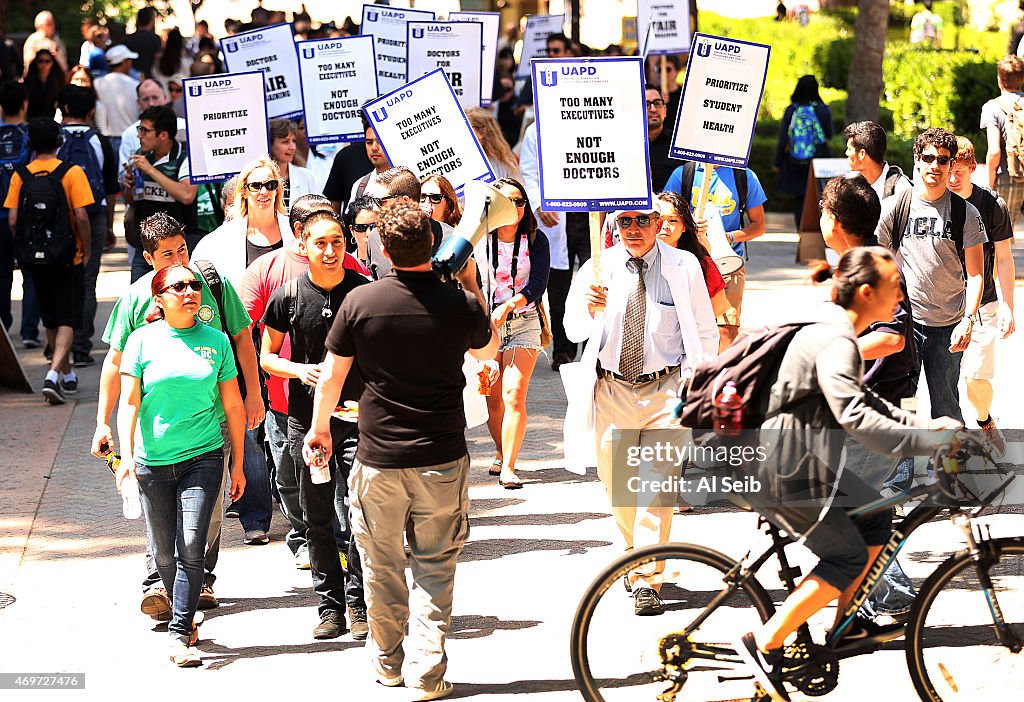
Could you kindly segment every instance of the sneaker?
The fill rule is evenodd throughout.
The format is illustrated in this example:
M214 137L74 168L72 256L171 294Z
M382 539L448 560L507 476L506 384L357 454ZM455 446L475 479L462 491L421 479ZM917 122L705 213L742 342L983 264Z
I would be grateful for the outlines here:
M367 620L367 612L365 607L361 606L350 606L348 609L348 615L350 623L350 629L353 640L362 641L367 639L369 631Z
M144 594L140 608L142 612L157 621L170 621L172 617L172 607L168 596L164 588L157 588Z
M22 338L22 346L27 349L34 349L38 348L43 344L37 339L32 339Z
M328 639L337 638L347 632L344 614L336 610L325 610L321 615L321 621L319 625L314 628L313 635L314 639Z
M634 605L634 611L637 616L653 616L662 614L664 610L663 603L656 591L650 588L642 587L633 589Z
M58 384L62 392L66 395L76 395L78 392L78 380L77 379L61 379Z
M243 542L247 545L264 545L269 543L269 538L266 532L262 530L256 529L257 530L245 531Z
M239 510L236 503L232 502L225 510L224 515L225 518L238 519L240 515Z
M862 646L866 644L877 644L901 638L905 632L904 624L897 623L885 625L880 625L871 620L866 619L860 616L856 616L843 632L834 640L829 635L829 645L836 650Z
M790 702L790 697L784 687L781 674L782 670L783 654L782 649L766 654L762 653L757 647L752 633L747 632L735 644L738 655L749 667L756 681L773 702Z
M454 686L449 682L442 680L434 689L430 690L419 688L411 699L417 702L424 702L444 698L450 696L454 690Z
M42 389L42 394L47 403L53 405L60 405L65 404L66 400L65 396L57 382L46 379Z
M991 416L986 424L980 426L981 432L992 453L993 458L1001 458L1005 456L1006 452L1006 447L1005 438Z
M73 353L73 365L76 367L87 367L95 365L96 361L89 353Z
M295 556L294 562L297 569L302 570L310 570L311 566L308 549L303 547Z
M214 592L212 584L203 584L198 603L198 608L202 610L215 608L219 606L219 602Z
M379 676L377 679L377 683L385 687L392 688L402 686L404 683L404 677L400 675L399 676L391 678Z

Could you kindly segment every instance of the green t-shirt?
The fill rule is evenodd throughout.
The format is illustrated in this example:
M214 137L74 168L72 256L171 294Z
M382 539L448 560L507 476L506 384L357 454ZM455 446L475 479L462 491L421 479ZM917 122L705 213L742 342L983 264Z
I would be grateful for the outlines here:
M192 458L224 445L220 428L222 407L218 383L235 379L237 372L229 340L223 333L198 323L186 329L174 329L161 320L134 331L128 338L122 357L121 373L141 379L141 402L135 435L135 460L144 465L168 465Z
M130 286L129 291L116 302L102 337L103 341L118 351L124 351L126 340L133 331L146 325L145 318L153 306L151 287L155 272L151 271ZM201 306L196 315L197 320L232 337L248 327L252 322L235 289L226 279L222 278L222 293L224 309L219 311L216 300L204 277L193 268L196 278L202 283Z

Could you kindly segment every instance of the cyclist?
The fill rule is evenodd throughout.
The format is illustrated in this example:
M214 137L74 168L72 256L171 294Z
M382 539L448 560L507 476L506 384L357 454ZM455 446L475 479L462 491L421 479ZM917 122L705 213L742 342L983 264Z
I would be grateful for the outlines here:
M740 657L750 665L756 679L773 700L790 700L782 682L782 656L785 639L819 610L838 598L837 620L852 599L856 589L890 533L891 525L888 512L851 520L834 498L836 494L865 494L865 503L878 494L841 466L845 432L878 453L894 455L930 454L938 446L949 442L959 422L947 417L927 421L892 406L863 386L861 353L856 338L875 322L891 320L902 297L899 271L890 252L880 247L858 247L843 254L833 276L832 303L826 303L819 320L798 331L786 351L768 405L769 420L762 425L762 433L777 432L768 459L758 465L759 481L768 489L746 496L751 505L771 522L793 535L802 535L802 541L819 559L819 563L759 629L742 635L736 645ZM933 431L907 431L915 426Z

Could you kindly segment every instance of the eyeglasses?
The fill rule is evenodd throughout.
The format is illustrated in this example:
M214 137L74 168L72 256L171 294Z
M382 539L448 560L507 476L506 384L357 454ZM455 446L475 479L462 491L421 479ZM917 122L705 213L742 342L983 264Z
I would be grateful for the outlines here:
M652 109L660 109L666 106L666 102L661 99L657 99L652 101L649 100L645 101L646 107L648 110Z
M619 217L617 220L618 227L622 229L627 229L635 222L640 227L648 227L654 219L651 215L643 215L631 216L625 215Z
M378 202L382 203L389 200L399 197L403 194L399 193L395 193L393 194L384 195L376 198Z
M517 209L524 209L527 203L525 198L512 198L511 200Z
M420 197L420 203L424 203L428 198L433 205L437 205L446 199L446 195L439 193L422 193Z
M355 232L360 233L364 233L370 230L376 229L377 225L376 222L372 222L368 223L354 223L349 226Z
M279 181L275 179L271 179L263 182L250 182L246 184L246 188L252 193L258 193L261 189L265 189L269 192L276 191L279 185Z
M940 166L946 166L953 160L950 156L929 154L923 154L918 157L922 162L929 165L937 161Z
M181 87L172 85L168 87L168 92L174 94L172 93L177 93L179 94L183 92Z
M201 291L202 285L198 280L194 279L188 281L180 281L166 287L160 291L162 294L170 290L177 294L181 294L185 293L187 289L197 292Z
M156 132L156 129L152 128L146 127L140 124L136 128L137 133L141 135L147 134L151 132Z

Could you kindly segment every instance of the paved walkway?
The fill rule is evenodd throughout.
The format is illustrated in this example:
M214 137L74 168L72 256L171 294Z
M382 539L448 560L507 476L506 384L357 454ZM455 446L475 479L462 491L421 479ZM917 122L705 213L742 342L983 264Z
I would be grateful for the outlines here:
M112 480L101 462L87 454L96 408L98 365L80 372L82 393L64 408L45 407L39 396L0 393L0 539L0 591L17 599L0 612L0 673L86 673L85 690L74 693L0 693L0 699L168 699L197 694L208 700L224 692L234 699L263 690L265 695L329 695L350 700L405 700L401 690L384 690L374 685L360 644L347 638L315 643L310 633L317 620L309 573L295 570L283 541L285 520L275 516L268 547L243 547L239 522L227 520L217 587L222 607L209 613L200 646L206 666L195 671L175 671L163 655L164 638L138 610L139 582L143 574L144 522L123 520ZM558 379L541 360L531 388L529 429L520 467L529 484L522 491L504 491L485 473L493 452L482 428L470 433L473 460L471 538L459 564L448 676L460 697L492 700L578 700L568 660L568 636L573 612L585 585L621 550L603 490L593 474L580 478L561 469L561 421L565 401ZM774 323L819 299L820 291L802 285L803 270L794 264L795 237L771 233L752 246L744 320ZM826 699L914 699L901 649L896 648L843 663L841 687ZM676 518L675 537L706 543L732 555L741 556L756 538L752 515L700 509ZM1024 334L1020 333L1001 346L995 413L1006 427L1024 427L1020 402L1024 382L1013 361L1024 352ZM944 555L960 547L960 538L947 522L936 522L920 530L910 541L906 568L914 578L924 577ZM123 252L105 257L99 319L106 320L112 301L128 282ZM18 350L37 390L44 373L41 351ZM991 520L997 533L1024 533L1020 516L1000 516ZM1024 432L1010 431L1009 439L1024 442Z

